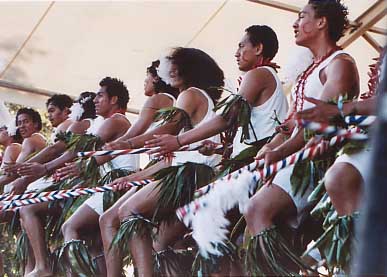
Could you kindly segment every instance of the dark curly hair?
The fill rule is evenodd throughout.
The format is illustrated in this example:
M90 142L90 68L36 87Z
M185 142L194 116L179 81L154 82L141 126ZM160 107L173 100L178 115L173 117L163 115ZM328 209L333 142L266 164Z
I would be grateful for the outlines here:
M61 110L63 111L65 108L69 108L72 106L73 102L73 100L68 95L62 94L55 94L47 100L46 105L47 108L50 104L57 107Z
M278 51L279 47L278 39L276 34L273 29L268 26L264 25L253 25L249 27L244 31L248 34L249 40L253 46L257 46L258 44L262 43L263 47L263 56L264 58L268 58L271 60L274 58Z
M126 86L120 79L108 77L105 77L105 78L101 80L99 84L101 87L105 86L108 94L110 98L114 96L118 96L118 106L121 108L126 109L129 101L129 94L128 90Z
M12 138L14 143L22 143L23 139L23 138L20 133L20 130L18 129L16 129L16 133L14 135L10 135ZM4 125L5 126L0 126L0 129L3 129L8 130L8 127Z
M13 140L15 143L20 143L18 144L22 143L23 139L23 138L20 133L20 131L18 128L16 131L16 134L12 136Z
M154 78L157 78L157 81L154 82L154 89L156 93L166 93L171 95L175 97L175 98L178 96L179 92L179 90L175 88L174 88L166 83L158 76L157 69L159 67L160 63L160 61L158 60L152 62L151 67L150 65L147 69L147 73L151 74Z
M205 90L214 102L215 104L221 96L222 92L220 88L224 86L224 74L222 70L214 60L210 56L200 49L180 47L173 49L172 53L167 57L173 64L177 66L178 73L188 87L196 87Z
M96 94L97 93L85 91L87 92L82 92L79 97L75 102L77 102L81 104L84 110L79 120L87 119L88 118L92 118L92 119L96 118L96 113L94 99L96 96ZM82 101L83 99L87 99L87 101Z
M17 127L17 123L19 115L24 114L26 114L30 116L32 120L33 123L38 125L38 130L39 132L42 128L42 122L40 114L35 110L31 108L22 108L18 110L16 116L16 125Z
M346 6L344 6L341 0L309 0L308 4L312 6L315 12L317 18L326 17L328 24L328 30L329 36L335 43L343 36L345 31L349 25L348 14L348 10Z

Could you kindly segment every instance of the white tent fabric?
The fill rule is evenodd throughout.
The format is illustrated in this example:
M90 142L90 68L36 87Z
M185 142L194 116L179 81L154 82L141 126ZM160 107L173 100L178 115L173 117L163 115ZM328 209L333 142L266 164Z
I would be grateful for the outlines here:
M11 81L20 84L76 96L84 90L97 91L99 80L106 76L120 77L127 85L131 95L130 107L139 109L144 101L143 92L143 83L146 67L170 47L179 46L187 46L199 48L207 52L220 64L229 80L234 80L239 74L235 62L234 53L245 28L253 24L268 24L278 33L280 48L275 61L283 67L291 56L295 47L292 26L297 14L246 1L200 0L190 0L142 1L138 0L125 2L29 2L0 2L0 74L2 80ZM378 54L364 39L359 38L346 49L355 57L361 76L361 90L366 91L368 66ZM46 97L26 92L0 88L0 100L43 108ZM347 1L350 11L350 19L355 19L376 0ZM305 0L282 1L301 7L308 1ZM43 19L30 38L26 40L50 5L52 5ZM381 35L372 35L380 44L385 45L385 37ZM2 72L24 43L25 45L6 71ZM385 17L376 25L385 28L387 22Z

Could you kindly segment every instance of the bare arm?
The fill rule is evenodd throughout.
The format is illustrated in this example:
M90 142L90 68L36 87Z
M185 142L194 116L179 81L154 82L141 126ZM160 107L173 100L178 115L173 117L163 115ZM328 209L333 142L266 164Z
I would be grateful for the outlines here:
M306 98L306 100L314 104L314 107L297 113L296 118L302 119L310 121L323 122L329 122L330 118L340 115L340 113L337 106L328 103L323 101L312 98ZM348 115L353 113L359 115L375 115L376 111L377 97L374 97L360 101L355 100L350 102L344 103L343 107L343 111L344 115Z
M25 139L24 140L22 144L22 149L20 154L17 159L17 163L19 163L23 162L32 154L43 149L46 145L46 140L39 135L34 135L30 137Z
M328 122L330 118L340 114L337 106L326 103L327 100L331 99L335 99L340 95L347 93L350 98L357 96L359 91L359 81L356 67L349 59L336 59L326 68L326 82L324 86L323 94L320 100L306 97L305 100L316 105L312 108L296 113L296 118L301 118L307 120L321 122ZM376 99L373 98L362 101L353 101L344 104L343 109L344 116L354 112L357 114L365 115L374 114L376 110Z
M356 66L352 60L348 57L342 57L335 58L324 70L323 78L325 74L326 81L324 83L322 95L320 100L327 101L333 99L337 99L339 95L347 95L349 99L353 99L357 97L359 93L359 81L358 72Z
M10 144L6 149L4 153L2 163L4 164L11 163L15 163L18 157L21 152L21 145L17 144Z
M151 131L144 134L128 140L132 147L132 148L136 148L143 147L146 141L154 138L154 135L167 134L171 134L175 135L179 133L182 127L178 123L178 118L172 122L163 125L158 127ZM198 96L198 92L194 89L190 88L179 95L176 105L176 107L181 109L185 111L191 119L191 122L196 117L197 107L201 103Z
M2 161L2 165L8 164L12 164L16 162L17 158L21 151L21 146L16 144L11 144L13 145L8 146L4 153L3 159ZM13 180L15 178L10 178L13 176L9 176L4 175L0 176L0 186L3 186L7 184Z
M357 97L359 90L359 83L357 70L355 65L351 59L346 56L342 56L335 59L325 68L322 77L324 83L321 98L322 101L327 101L331 99L337 99L339 95L343 95L347 94L350 98ZM305 144L303 136L303 129L299 129L297 135L284 142L273 151L268 151L262 154L265 156L265 161L269 164L280 160L301 149Z
M36 155L27 161L29 162L33 162L44 163L49 161L57 157L66 150L66 146L64 142L62 141L56 141L55 143L51 145L46 147ZM75 132L81 132L85 130L85 126L89 126L89 125L88 121L84 121L78 122L77 121L73 122L69 120L67 120L59 126L58 125L57 133L69 131Z
M130 125L130 123L124 121L119 118L108 118L104 122L98 130L96 134L103 142L108 142L122 135L127 129ZM50 171L57 169L66 163L77 157L77 153L70 151L66 151L65 153L56 159L49 162L45 165L47 170Z
M234 106L230 114L232 114L227 119L219 115L198 127L188 131L176 137L166 135L148 142L150 147L159 147L160 154L175 151L182 145L187 145L213 136L231 127L234 122L236 117L232 115L238 113L238 107ZM267 100L266 97L262 97L263 92L271 82L269 81L275 81L270 73L265 69L256 69L248 72L243 79L239 90L239 94L252 106L257 106Z
M125 140L138 136L142 134L149 128L153 121L154 117L158 110L164 108L172 106L172 100L168 97L161 94L157 94L150 97L145 103L139 115L137 120L134 125L129 128L127 132L123 137L119 138Z

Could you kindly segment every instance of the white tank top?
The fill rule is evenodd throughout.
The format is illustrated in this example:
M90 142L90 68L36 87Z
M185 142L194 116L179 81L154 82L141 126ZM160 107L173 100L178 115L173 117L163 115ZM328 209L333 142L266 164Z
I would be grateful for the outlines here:
M322 95L324 85L321 83L320 76L320 72L337 56L341 54L345 54L350 56L348 53L342 50L338 50L331 55L327 58L311 73L307 79L305 84L304 91L305 96L320 99ZM316 105L307 101L304 101L302 109L303 110L311 108ZM294 101L296 98L296 84L292 90L292 97ZM293 131L291 137L295 136L298 131L297 125ZM299 105L297 105L297 112L300 111Z
M342 50L338 50L331 55L327 58L316 68L313 71L309 76L306 81L304 89L305 96L320 99L322 95L324 85L321 82L320 77L320 73L333 59L339 55L344 54L349 55L348 53ZM304 101L302 110L308 109L313 107L315 106L314 104L307 101ZM292 97L294 101L296 98L296 92L295 90L296 86L294 86L292 90ZM300 107L297 107L297 111L299 111Z
M250 124L249 129L250 138L244 142L239 142L242 135L242 127L239 127L235 136L233 143L233 152L231 157L234 157L249 146L248 144L255 142L268 137L274 134L276 125L278 125L273 118L275 117L275 111L281 123L286 117L288 109L288 103L285 95L284 94L282 85L274 69L268 66L262 67L266 69L271 73L274 78L276 83L276 87L274 92L270 98L266 102L261 105L257 106L251 108L251 116L250 120L253 127L253 131Z
M104 121L104 118L100 116L98 116L94 119L85 119L88 120L90 122L90 126L89 127L86 131L86 134L95 135L96 135L99 128L100 128Z
M182 164L186 162L193 162L198 163L205 164L212 167L218 164L221 160L221 156L219 155L206 156L201 154L197 151L189 151L185 152L175 152L175 156L173 160L173 165ZM206 114L200 122L196 124L193 128L198 127L215 117L216 113L213 111L214 107L214 103L212 99L208 95L205 91L197 88L194 88L201 92L207 99L208 106ZM220 143L220 135L215 135L207 140L211 140L217 143ZM201 145L202 140L191 144L193 147ZM183 131L179 132L183 134Z
M104 164L101 168L101 175L103 175L110 171L114 169L126 169L132 171L137 171L140 165L139 160L139 156L138 154L134 155L128 154L126 155L120 155L113 159L109 162ZM128 120L125 115L118 113L117 113L112 115L112 116L117 115L123 116L125 118L128 122ZM104 118L102 122L99 126L100 128L102 124L105 119Z

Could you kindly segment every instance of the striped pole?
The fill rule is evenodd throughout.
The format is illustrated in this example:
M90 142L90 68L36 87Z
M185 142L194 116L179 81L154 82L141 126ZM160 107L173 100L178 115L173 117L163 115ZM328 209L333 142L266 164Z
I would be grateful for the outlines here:
M88 188L81 188L65 190L55 191L49 192L45 192L38 194L28 194L25 196L36 196L32 198L20 198L20 195L14 195L15 199L8 200L4 200L1 202L7 201L6 204L0 206L0 211L4 211L18 207L34 204L53 201L57 200L61 200L69 198L74 198L83 195L92 194L100 192L104 192L113 190L113 186L105 185L100 187ZM146 180L128 182L126 187L136 187L146 185L153 181L146 178Z
M360 126L364 127L372 125L376 120L377 118L377 116L370 116L356 115L354 116L346 116L345 118L345 122L349 125L353 125Z
M323 142L316 145L299 151L282 160L271 165L267 167L261 168L254 172L254 177L257 178L256 181L266 178L277 172L282 169L295 163L305 159L313 159L320 151L320 149L324 149L323 146ZM188 214L192 215L202 208L208 205L207 201L207 195L205 195L200 198L196 199L190 203L180 208L176 212L178 217L182 222L184 219ZM331 138L329 142L329 146L331 147L340 143L345 139L350 139L354 136L357 137L357 129L353 130L349 130L345 134ZM260 161L256 161L238 171L235 174L239 175L245 170L252 172L255 170L257 162L259 164L265 161L261 160ZM206 191L209 192L215 188L215 182L207 185Z
M339 128L336 126L329 125L325 123L321 123L317 122L303 120L298 118L297 122L298 126L301 126L307 129L326 135L331 136L335 135L337 136L344 135L347 133L347 129ZM367 135L365 134L361 134L361 128L357 127L355 127L350 130L354 129L355 131L354 132L358 134L351 137L352 140L363 140L367 139ZM366 126L364 125L358 125L361 126Z
M78 152L76 156L86 158L88 157L95 156L103 156L112 155L116 156L119 155L134 154L138 154L145 153L152 150L156 150L159 148L140 148L138 149L133 149L113 150L92 151L82 152ZM201 149L202 145L197 146L193 147L188 145L182 147L178 150L176 151L196 151ZM223 145L217 145L214 150L218 150L223 148Z
M237 179L239 176L244 170L253 171L256 169L261 168L264 166L264 159L260 159L262 160L257 160L253 162L248 165L241 168L215 181L214 182L202 187L195 191L194 196L194 198L198 198L206 194L210 191L218 184L226 180L228 181L232 179Z

